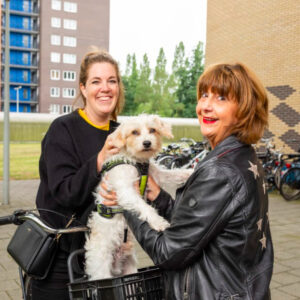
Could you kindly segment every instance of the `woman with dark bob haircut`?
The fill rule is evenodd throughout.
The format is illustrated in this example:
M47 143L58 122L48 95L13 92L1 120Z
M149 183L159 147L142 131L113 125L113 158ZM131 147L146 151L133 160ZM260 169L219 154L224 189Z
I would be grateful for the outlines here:
M268 198L262 168L251 144L257 142L261 137L268 122L268 100L265 90L255 75L244 64L220 64L209 67L200 77L197 87L198 100L196 109L202 133L210 143L212 150L204 160L198 163L193 173L183 187L178 189L175 201L150 178L148 182L148 197L161 215L170 221L170 227L161 233L151 229L147 222L139 220L137 216L129 212L124 213L126 219L137 240L154 262L164 270L165 286L165 298L170 300L181 299L198 300L227 299L253 299L257 300L270 299L269 287L273 268L273 250L268 217Z

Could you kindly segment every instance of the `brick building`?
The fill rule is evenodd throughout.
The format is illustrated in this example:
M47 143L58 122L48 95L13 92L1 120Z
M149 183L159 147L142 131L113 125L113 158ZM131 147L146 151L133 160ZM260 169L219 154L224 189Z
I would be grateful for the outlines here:
M73 103L78 93L78 75L80 63L83 56L89 49L91 45L106 49L109 49L109 16L110 0L91 0L87 1L76 0L9 0L10 32L10 42L9 46L10 56L10 74L9 85L10 95L9 99L10 105L10 111L50 113L66 113L71 111ZM2 24L1 39L2 43L1 52L2 56L1 63L1 93L0 110L3 110L4 96L3 86L4 82L5 56L4 46L5 28L5 1L2 1Z
M269 130L265 132L265 137L273 137L277 148L284 146L283 152L298 150L300 146L300 2L292 0L270 0L260 1L228 0L224 1L214 0L208 0L207 6L206 65L221 62L232 62L239 61L244 63L252 69L259 77L267 90L270 102Z

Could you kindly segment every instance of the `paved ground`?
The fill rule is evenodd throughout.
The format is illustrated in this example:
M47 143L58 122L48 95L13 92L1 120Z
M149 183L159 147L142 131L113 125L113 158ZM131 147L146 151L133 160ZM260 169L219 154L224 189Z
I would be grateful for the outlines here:
M270 196L270 220L275 252L275 266L271 285L272 297L273 300L300 300L300 200L296 201L288 202L282 199L280 195L274 194ZM17 267L6 251L7 244L15 229L15 225L9 225L0 227L0 300L21 300L20 286L18 276ZM0 206L0 216L8 214L18 208L30 208L34 207L34 201L38 183L37 179L28 181L10 181L10 205ZM137 248L140 267L152 265L151 261L138 245ZM2 203L3 192L2 182L0 182L0 203Z

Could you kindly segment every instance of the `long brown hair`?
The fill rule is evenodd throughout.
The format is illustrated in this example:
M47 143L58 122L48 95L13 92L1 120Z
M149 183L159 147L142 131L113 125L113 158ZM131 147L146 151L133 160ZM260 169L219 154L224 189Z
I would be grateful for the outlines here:
M231 133L236 135L239 139L241 141L247 144L254 144L261 138L268 123L268 98L265 89L260 81L252 71L242 63L236 63L234 64L219 64L210 66L199 78L197 86L197 99L200 99L202 94L208 91L209 89L214 93L224 96L228 96L237 101L238 105L237 116L238 122L233 128Z

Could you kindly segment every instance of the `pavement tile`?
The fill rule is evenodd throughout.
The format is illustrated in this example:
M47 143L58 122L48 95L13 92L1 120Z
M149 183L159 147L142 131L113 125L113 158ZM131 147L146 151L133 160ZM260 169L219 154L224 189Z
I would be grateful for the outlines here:
M13 299L9 297L6 292L0 291L0 299L3 300L10 300ZM16 297L15 299L17 299ZM21 299L20 297L19 299Z
M10 298L8 299L13 300L18 300L22 299L22 293L20 288L16 289L10 290L7 292Z
M299 257L296 259L287 260L283 260L282 259L281 264L291 269L299 269L300 267L300 261Z
M298 300L298 298L291 295L289 295L284 292L282 292L278 290L271 290L271 299L274 300Z
M276 261L275 265L274 263L273 274L281 273L282 272L286 272L290 270L291 269L287 266L282 265L281 262L280 260L280 262Z
M285 293L289 295L291 295L297 298L298 300L300 297L300 286L299 282L297 283L296 283L289 285L283 286L278 288L278 290ZM286 299L284 298L282 298L282 300Z
M294 274L290 274L287 272L281 272L283 273L273 274L272 280L276 281L277 282L281 284L279 285L287 285L295 283L300 283L300 277L298 276L292 275Z
M300 268L298 269L290 270L289 273L295 275L295 276L299 276L300 278Z

